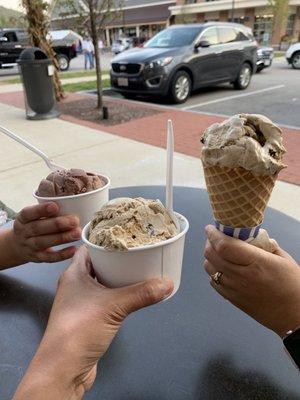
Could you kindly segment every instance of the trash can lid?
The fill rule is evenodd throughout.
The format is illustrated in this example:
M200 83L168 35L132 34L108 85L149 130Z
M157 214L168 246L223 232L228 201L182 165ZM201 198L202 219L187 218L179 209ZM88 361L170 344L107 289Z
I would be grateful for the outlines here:
M20 61L24 61L43 60L48 59L48 57L40 48L36 47L30 47L32 48L28 48L22 51L19 58Z

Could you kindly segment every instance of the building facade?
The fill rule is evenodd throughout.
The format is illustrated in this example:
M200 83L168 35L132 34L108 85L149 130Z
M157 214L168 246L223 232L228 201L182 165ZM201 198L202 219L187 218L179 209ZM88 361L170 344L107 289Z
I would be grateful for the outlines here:
M257 40L261 43L265 44L280 45L284 47L284 43L289 43L295 41L300 41L300 0L286 0L288 3L288 10L286 20L281 24L276 23L273 11L268 0L177 0L175 5L170 7L171 19L172 23L192 23L210 21L232 21L244 24L251 27Z
M176 0L125 0L122 4L122 9L116 11L116 17L111 19L105 26L103 39L108 48L115 39L122 37L129 37L142 38L146 40L161 30L168 26L171 16L170 7L176 5ZM76 25L76 15L71 13L70 10L63 9L58 5L53 11L51 25L53 29L75 29ZM84 0L76 0L82 12L88 14L88 7Z

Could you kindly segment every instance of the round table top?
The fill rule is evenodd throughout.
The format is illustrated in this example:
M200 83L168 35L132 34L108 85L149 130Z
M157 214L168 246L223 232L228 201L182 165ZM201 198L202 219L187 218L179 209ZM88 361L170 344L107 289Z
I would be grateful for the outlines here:
M101 361L98 375L92 390L86 395L85 399L120 400L240 400L248 399L279 400L284 399L295 400L300 398L300 382L298 372L287 356L279 338L244 314L222 298L211 288L206 274L203 268L204 226L213 221L207 195L204 190L179 187L174 190L174 209L188 218L191 225L186 240L181 287L175 296L170 300L135 313L126 320L109 350ZM70 261L54 264L30 264L2 272L0 277L0 400L10 400L42 337L53 300L58 277ZM295 258L299 249L299 222L275 210L267 209L264 226L275 239ZM164 202L164 187L131 187L111 190L111 197L132 197L159 198Z

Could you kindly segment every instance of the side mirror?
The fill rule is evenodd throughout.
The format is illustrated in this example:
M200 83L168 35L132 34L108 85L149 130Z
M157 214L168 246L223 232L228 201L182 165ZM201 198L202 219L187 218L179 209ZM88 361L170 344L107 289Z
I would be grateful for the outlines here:
M210 46L210 42L207 40L200 40L200 42L196 43L195 46L196 49L200 47L205 48L205 47L209 47Z
M7 42L8 41L7 37L3 37L5 36L1 37L0 38L0 42Z

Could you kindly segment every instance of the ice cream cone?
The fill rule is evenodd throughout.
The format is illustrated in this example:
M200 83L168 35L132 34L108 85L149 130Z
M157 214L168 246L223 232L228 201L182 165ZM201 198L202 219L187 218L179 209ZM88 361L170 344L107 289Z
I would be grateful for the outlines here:
M258 176L240 167L232 168L221 166L207 164L202 160L204 171L206 184L215 220L224 225L236 228L243 228L256 227L262 223L265 210L275 183L278 175L279 174Z

